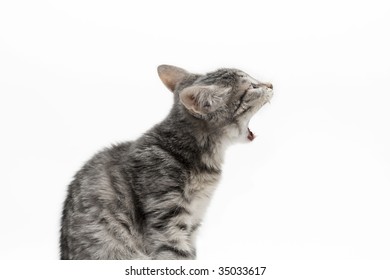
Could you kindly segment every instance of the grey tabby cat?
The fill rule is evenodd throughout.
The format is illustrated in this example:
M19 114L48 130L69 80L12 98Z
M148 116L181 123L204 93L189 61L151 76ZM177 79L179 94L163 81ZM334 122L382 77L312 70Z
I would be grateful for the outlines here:
M175 103L166 119L152 128L137 140L113 146L98 153L78 172L69 187L62 214L61 243L61 259L196 259L195 236L207 206L220 177L224 153L228 145L236 141L251 142L255 136L248 127L249 119L273 96L272 85L268 83L261 83L242 71L234 69L222 69L203 75L193 74L174 66L162 65L157 68L162 81L173 94Z

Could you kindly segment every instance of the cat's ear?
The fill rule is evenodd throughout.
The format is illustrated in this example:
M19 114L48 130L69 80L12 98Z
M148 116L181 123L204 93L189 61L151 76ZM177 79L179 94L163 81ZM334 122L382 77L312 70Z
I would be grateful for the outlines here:
M185 70L181 68L175 66L167 65L159 65L157 69L159 77L166 87L173 93L178 83L180 83L185 77L189 75L189 73Z
M180 100L183 105L190 111L203 115L214 111L224 104L225 100L225 96L232 88L224 88L214 85L209 85L207 86L191 86L184 89L180 94Z

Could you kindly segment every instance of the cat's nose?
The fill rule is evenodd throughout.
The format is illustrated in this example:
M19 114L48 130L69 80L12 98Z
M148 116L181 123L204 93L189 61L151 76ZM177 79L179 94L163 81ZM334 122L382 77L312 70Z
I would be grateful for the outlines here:
M262 83L262 85L270 89L273 89L273 85L270 83Z

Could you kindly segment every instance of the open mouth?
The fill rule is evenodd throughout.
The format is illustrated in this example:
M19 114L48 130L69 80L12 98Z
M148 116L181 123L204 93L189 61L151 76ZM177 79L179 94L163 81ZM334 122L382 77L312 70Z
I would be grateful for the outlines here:
M249 141L253 141L255 139L256 135L251 131L249 127L247 127L247 138ZM272 90L270 93L269 92L265 103L270 103L270 99L272 98Z
M262 102L258 108L259 110L264 104L269 103L273 96L273 92L272 88L273 88L271 84L267 84L267 90L262 96ZM250 129L251 128L247 127L247 138L249 141L253 141L254 140L256 136L255 135Z
M256 136L254 134L249 128L248 126L247 130L248 128L248 133L247 138L251 141L253 141L254 140Z

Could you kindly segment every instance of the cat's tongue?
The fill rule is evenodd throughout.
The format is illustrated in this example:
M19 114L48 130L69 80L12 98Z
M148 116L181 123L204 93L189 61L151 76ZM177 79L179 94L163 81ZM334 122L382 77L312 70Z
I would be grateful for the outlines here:
M254 140L255 136L251 130L250 130L248 126L248 133L247 138L251 141L253 141Z

